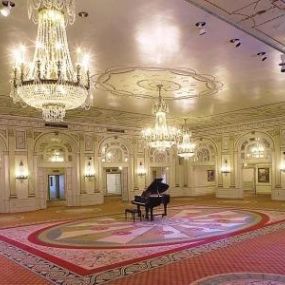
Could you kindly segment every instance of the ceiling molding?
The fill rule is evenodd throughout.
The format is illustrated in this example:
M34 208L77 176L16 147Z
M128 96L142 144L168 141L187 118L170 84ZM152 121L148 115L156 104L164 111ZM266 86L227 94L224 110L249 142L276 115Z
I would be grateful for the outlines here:
M212 75L200 74L195 70L188 68L178 68L154 67L142 67L135 66L131 67L113 67L108 69L97 78L95 84L97 89L102 89L115 95L137 98L150 99L158 99L158 85L162 85L162 95L165 100L170 101L175 101L188 99L199 98L216 94L222 89L223 85L216 77Z
M244 2L240 1L241 4L240 7L234 10L229 10L224 7L221 3L221 1L201 0L183 0L203 10L217 18L229 24L253 37L276 50L282 53L285 53L285 44L276 38L270 35L261 29L261 25L267 23L271 21L276 21L281 18L285 21L285 4L283 8L275 4L282 1L278 0L262 0L253 1L249 4L243 5ZM262 24L255 24L254 22L256 17L260 17L261 13L268 14L268 19L264 20ZM223 4L228 3L233 2L229 1L223 1ZM275 9L276 16L271 12ZM250 8L257 11L250 12ZM260 4L260 8L257 10L259 4ZM236 0L235 3L239 3ZM220 4L214 3L216 2Z

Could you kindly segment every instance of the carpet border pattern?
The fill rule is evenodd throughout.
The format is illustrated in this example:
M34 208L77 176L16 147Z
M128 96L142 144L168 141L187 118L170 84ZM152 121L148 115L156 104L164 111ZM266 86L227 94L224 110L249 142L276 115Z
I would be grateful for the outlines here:
M227 284L231 284L226 282L239 281L241 281L249 279L256 280L269 281L270 283L267 284L274 284L272 282L281 282L285 284L285 275L267 273L249 272L233 272L235 273L230 273L214 275L208 276L191 283L191 285L216 285L223 284L225 281ZM256 283L251 283L254 284L258 284Z
M9 259L24 267L47 280L53 284L70 285L92 285L103 284L120 278L129 276L133 274L146 271L189 258L232 245L247 240L262 236L281 230L285 230L285 221L266 226L246 233L242 233L235 236L211 242L192 248L186 249L173 253L168 254L139 262L125 266L123 266L95 274L91 274L86 276L81 276L44 259L34 255L4 241L0 241L0 254Z

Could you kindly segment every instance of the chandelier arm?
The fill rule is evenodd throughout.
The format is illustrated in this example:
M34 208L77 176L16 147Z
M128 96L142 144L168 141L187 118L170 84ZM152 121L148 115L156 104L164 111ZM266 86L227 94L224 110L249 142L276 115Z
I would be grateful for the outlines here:
M82 64L77 64L76 70L74 70L68 45L66 30L66 24L71 23L72 17L75 13L75 0L28 0L28 9L30 18L35 19L38 26L35 52L31 63L25 61L23 48L17 57L11 81L11 96L15 102L21 102L32 107L42 110L44 120L49 121L62 121L67 110L74 109L80 107L89 108L91 104L90 97L90 93L91 85L88 64L82 57Z

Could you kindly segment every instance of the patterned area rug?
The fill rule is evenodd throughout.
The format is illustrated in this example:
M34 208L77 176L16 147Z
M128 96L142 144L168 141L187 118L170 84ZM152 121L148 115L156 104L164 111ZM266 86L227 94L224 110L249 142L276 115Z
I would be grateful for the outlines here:
M285 213L272 211L254 211L235 209L224 209L213 207L182 206L170 208L168 218L156 217L155 222L132 222L126 221L121 217L115 217L82 220L74 222L42 224L5 229L0 231L0 252L7 257L43 276L48 280L56 284L100 284L114 279L161 266L185 258L191 254L198 254L234 243L239 241L241 234L247 238L255 232L262 234L261 230L266 232L268 226L285 220Z
M167 217L159 218L152 222L147 221L134 223L119 219L113 218L89 219L87 220L48 226L39 226L33 227L33 231L40 227L40 229L29 235L29 239L32 243L59 248L100 248L109 249L114 248L123 249L130 248L151 247L174 245L186 243L192 243L211 238L240 231L258 225L262 225L268 222L269 217L261 213L257 213L237 210L222 210L215 208L199 208L179 207L170 209Z

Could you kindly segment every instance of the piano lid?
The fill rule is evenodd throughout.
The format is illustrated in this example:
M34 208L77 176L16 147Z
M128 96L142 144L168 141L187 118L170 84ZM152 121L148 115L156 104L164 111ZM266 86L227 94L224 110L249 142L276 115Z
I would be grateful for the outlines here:
M166 191L169 187L169 185L164 183L162 183L163 178L157 178L147 187L146 192L148 192L152 194L162 193Z

